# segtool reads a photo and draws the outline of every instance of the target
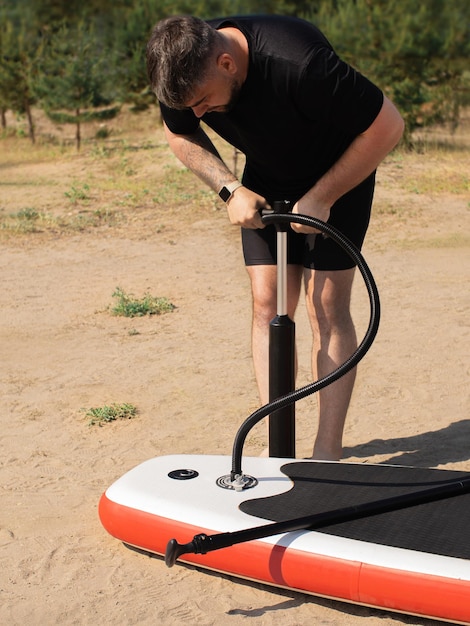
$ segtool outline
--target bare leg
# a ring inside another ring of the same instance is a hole
[[[263,405],[268,403],[269,399],[269,324],[276,314],[277,292],[277,271],[276,266],[255,265],[246,267],[251,281],[253,301],[252,342],[253,361],[260,399]],[[287,265],[288,313],[289,317],[293,319],[299,299],[302,275],[302,266]]]
[[[357,347],[356,333],[350,313],[350,300],[354,269],[335,271],[325,271],[305,270],[305,281],[307,297],[307,308],[314,338],[313,342],[312,365],[315,378],[320,378],[331,372],[349,357]],[[319,392],[319,425],[312,458],[327,460],[339,460],[342,455],[342,438],[345,420],[355,380],[355,368],[338,380]]]

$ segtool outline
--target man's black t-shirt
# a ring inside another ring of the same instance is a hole
[[[215,28],[234,25],[246,36],[249,48],[249,67],[247,77],[235,106],[228,114],[215,112],[204,115],[202,120],[218,134],[246,155],[246,164],[243,181],[246,186],[268,198],[279,197],[295,200],[302,196],[337,160],[356,136],[366,130],[378,115],[383,102],[383,93],[366,78],[338,58],[329,42],[315,26],[301,19],[276,16],[247,16],[208,21]],[[171,131],[178,134],[188,134],[197,131],[199,121],[191,110],[176,111],[161,105],[163,118]]]

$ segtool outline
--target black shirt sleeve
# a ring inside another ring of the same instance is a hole
[[[376,118],[383,104],[383,94],[381,90],[356,70],[338,57],[334,51],[327,47],[321,46],[313,52],[310,62],[306,64],[299,86],[297,97],[299,107],[307,118],[331,123],[351,135],[356,136],[366,130]]]
[[[178,110],[172,109],[160,102],[160,107],[163,119],[171,132],[175,134],[191,134],[197,131],[200,125],[199,120],[190,109],[184,110]]]

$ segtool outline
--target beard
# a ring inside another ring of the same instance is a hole
[[[242,88],[242,84],[234,78],[231,82],[228,103],[219,108],[219,112],[224,113],[228,113],[233,110],[239,100]]]

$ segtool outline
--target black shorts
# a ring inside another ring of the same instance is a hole
[[[287,234],[287,264],[301,265],[307,268],[327,271],[348,269],[354,267],[355,263],[347,253],[330,238],[326,238],[320,235],[296,233],[289,228]],[[333,205],[328,222],[337,229],[358,248],[361,249],[369,223],[375,183],[375,172],[359,185],[343,196]],[[242,229],[242,245],[246,265],[276,265],[276,229],[274,225],[269,225],[263,229]]]

